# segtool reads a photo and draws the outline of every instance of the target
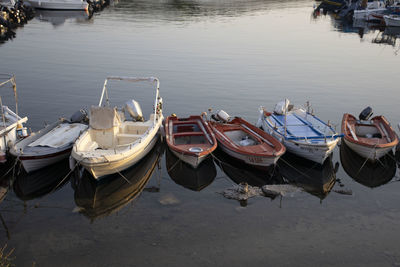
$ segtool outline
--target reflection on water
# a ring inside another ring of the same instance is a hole
[[[272,165],[268,170],[259,170],[249,165],[243,163],[234,159],[219,149],[214,152],[215,158],[215,162],[224,172],[231,180],[237,184],[246,183],[252,186],[261,187],[268,184],[283,184],[285,183],[280,175]]]
[[[24,201],[33,199],[41,197],[49,193],[52,193],[61,188],[69,181],[70,176],[70,172],[68,160],[66,159],[50,166],[28,174],[25,171],[22,167],[22,165],[19,169],[17,165],[15,180],[13,186],[14,191],[18,198]]]
[[[376,162],[372,162],[365,159],[360,156],[352,150],[342,141],[340,148],[340,157],[343,168],[349,176],[359,183],[363,185],[371,188],[378,187],[387,183],[392,180],[392,179],[396,173],[396,161],[392,152],[389,153],[377,161]]]
[[[323,165],[317,164],[303,159],[287,152],[278,162],[279,170],[286,181],[297,186],[302,188],[305,191],[321,199],[323,199],[329,194],[336,182],[336,173],[339,167],[339,162],[333,165],[331,156],[326,160]]]
[[[61,26],[62,25],[67,21],[69,20],[77,22],[83,22],[89,19],[89,14],[85,11],[69,11],[51,10],[47,10],[37,9],[35,15],[36,19],[43,21],[49,22],[55,27]]]
[[[80,208],[79,212],[92,220],[107,216],[118,211],[132,201],[140,194],[158,166],[160,158],[163,152],[163,146],[159,141],[152,150],[139,162],[130,168],[118,173],[106,177],[99,181],[94,178],[85,170],[81,176],[78,170],[71,184],[75,192],[74,195],[76,205]]]
[[[165,158],[167,171],[170,177],[175,183],[180,185],[188,189],[195,191],[201,191],[213,182],[215,177],[217,173],[212,157],[210,157],[205,160],[195,169],[178,158],[167,148]]]

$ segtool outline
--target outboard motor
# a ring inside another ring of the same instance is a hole
[[[362,111],[359,115],[359,119],[362,120],[369,120],[373,113],[372,110],[372,108],[368,106],[368,107],[363,110]]]
[[[81,110],[77,111],[71,116],[70,121],[73,123],[79,123],[88,122],[88,115],[86,110],[84,109],[79,109]]]
[[[229,121],[230,119],[230,118],[229,114],[222,110],[221,110],[216,114],[216,118],[220,121],[224,122],[225,123]]]
[[[132,99],[132,100],[127,101],[125,104],[125,109],[135,121],[144,121],[144,120],[141,108],[138,102]]]

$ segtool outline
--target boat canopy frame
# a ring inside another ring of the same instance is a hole
[[[18,100],[17,89],[16,84],[15,75],[11,74],[4,74],[0,73],[0,88],[7,85],[9,82],[12,86],[13,92],[14,93],[15,105],[15,113],[18,117]],[[1,95],[0,97],[0,103],[1,101],[2,103]],[[3,113],[3,109],[1,112]],[[2,104],[1,102],[1,106],[2,106]]]
[[[123,81],[132,82],[145,82],[156,83],[156,93],[154,105],[154,124],[155,124],[157,117],[157,111],[159,100],[160,102],[159,89],[160,83],[158,78],[156,77],[136,77],[116,76],[108,76],[105,80],[102,91],[100,99],[98,106],[101,107],[105,95],[107,106],[110,106],[108,93],[107,84],[109,80]]]

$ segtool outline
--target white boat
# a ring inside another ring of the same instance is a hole
[[[393,27],[400,27],[400,16],[398,15],[386,15],[384,16],[383,16],[386,26]]]
[[[22,140],[15,145],[10,149],[10,153],[21,162],[26,172],[29,173],[40,169],[60,161],[69,157],[73,145],[75,141],[88,126],[82,123],[71,123],[61,118],[60,120],[52,124]]]
[[[163,120],[162,107],[162,100],[159,94],[159,80],[153,77],[147,78],[123,77],[108,77],[105,81],[100,100],[99,105],[91,107],[89,121],[89,128],[76,141],[71,154],[73,160],[74,160],[92,174],[94,178],[98,179],[109,174],[118,173],[123,170],[136,163],[146,155],[154,146],[159,136],[158,133]],[[147,121],[144,121],[139,104],[134,99],[127,102],[124,109],[129,112],[133,120],[126,120],[122,109],[118,110],[109,106],[107,87],[108,80],[116,80],[132,82],[139,82],[144,81],[156,83],[156,90],[154,106],[154,110]],[[102,106],[104,95],[106,98],[107,106]],[[76,165],[72,160],[71,167]]]
[[[89,6],[86,0],[27,0],[28,3],[33,7],[37,9],[62,10],[86,10],[87,12]]]
[[[371,13],[378,14],[383,13],[388,10],[387,9],[385,6],[385,2],[383,1],[373,1],[368,3],[366,8],[363,8],[359,7],[359,8],[354,10],[353,19],[356,20],[366,20],[370,19],[374,20],[375,19],[370,16]]]
[[[26,135],[26,128],[23,127],[23,123],[25,123],[28,119],[27,117],[21,118],[18,114],[18,108],[17,91],[15,79],[15,75],[0,74],[0,88],[10,86],[14,92],[15,102],[15,113],[7,106],[3,105],[1,95],[0,98],[0,107],[1,111],[0,126],[0,163],[3,163],[7,161],[7,157],[6,156],[9,149],[11,147],[21,138]]]
[[[277,104],[273,113],[266,112],[264,108],[260,108],[260,113],[257,127],[262,127],[263,130],[272,135],[285,145],[287,151],[315,162],[322,164],[325,160],[333,151],[340,139],[341,135],[336,133],[332,126],[324,122],[315,116],[305,109],[301,108],[296,108],[289,104],[289,100],[285,99],[285,100]]]

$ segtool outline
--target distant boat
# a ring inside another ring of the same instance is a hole
[[[400,15],[387,15],[383,16],[386,26],[393,27],[400,27]]]
[[[69,157],[72,148],[76,140],[82,132],[86,130],[88,126],[82,123],[71,123],[63,119],[60,119],[54,123],[20,141],[10,149],[10,153],[21,162],[26,172],[29,173],[45,167]]]
[[[33,7],[37,9],[62,10],[88,10],[88,5],[87,1],[83,0],[27,0],[28,3]]]
[[[159,138],[159,130],[163,120],[162,109],[162,99],[159,95],[159,80],[154,77],[147,78],[125,77],[108,77],[105,81],[98,106],[92,106],[90,111],[89,124],[89,129],[84,132],[76,141],[71,154],[71,167],[77,164],[82,166],[92,174],[94,178],[98,179],[107,175],[117,173],[131,166],[141,160],[154,146]],[[131,82],[142,82],[144,81],[156,84],[155,97],[153,111],[148,120],[145,121],[139,104],[134,100],[127,101],[123,109],[131,115],[131,120],[125,119],[125,112],[115,107],[110,107],[108,96],[107,83],[111,80]],[[102,106],[104,96],[106,99],[107,106]]]
[[[197,115],[186,118],[179,118],[175,116],[169,116],[166,118],[165,125],[166,141],[168,146],[175,155],[183,161],[195,168],[216,149],[217,145],[216,139],[206,120],[205,121],[202,117]]]
[[[3,105],[2,99],[0,95],[0,99],[0,150],[0,163],[6,163],[7,159],[6,155],[9,149],[8,148],[13,146],[20,138],[27,136],[26,129],[23,125],[28,119],[27,117],[21,118],[18,114],[17,88],[16,85],[15,76],[6,74],[0,74],[0,89],[4,88],[7,86],[11,87],[14,94],[15,100],[15,113],[7,106]],[[1,92],[2,95],[5,92]]]
[[[343,139],[346,144],[359,155],[369,160],[374,161],[382,157],[394,148],[398,143],[398,139],[396,134],[384,116],[376,116],[371,119],[372,114],[372,110],[369,106],[361,113],[358,120],[352,115],[347,113],[343,115],[342,124],[342,132],[344,135]]]
[[[367,20],[371,19],[374,20],[373,17],[368,16],[372,13],[374,14],[378,14],[386,12],[387,10],[386,6],[384,1],[370,1],[365,8],[360,7],[360,6],[356,9],[354,10],[353,19],[356,20]]]
[[[340,139],[341,135],[336,133],[330,124],[326,123],[305,109],[293,107],[293,105],[289,105],[289,100],[285,99],[276,105],[274,112],[268,112],[261,108],[257,126],[262,127],[262,129],[275,137],[283,143],[288,151],[299,156],[318,163],[322,165],[325,160],[333,151]]]
[[[219,111],[217,115],[212,117],[215,121],[210,121],[210,125],[218,141],[218,144],[221,149],[230,156],[247,164],[259,167],[267,167],[276,163],[280,156],[284,154],[286,150],[284,146],[279,141],[269,134],[265,132],[241,118],[237,117],[232,119],[223,111]]]

